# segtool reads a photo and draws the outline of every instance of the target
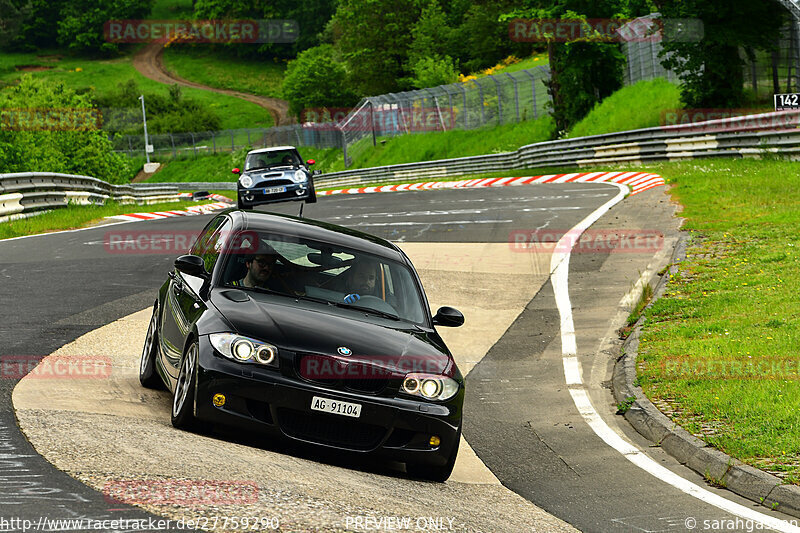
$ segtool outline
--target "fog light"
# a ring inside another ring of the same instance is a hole
[[[226,397],[222,394],[219,394],[219,393],[214,395],[212,401],[214,406],[217,407],[221,407],[225,405],[226,401]]]
[[[441,441],[439,437],[435,435],[430,437],[429,443],[431,447],[436,447],[440,445]]]

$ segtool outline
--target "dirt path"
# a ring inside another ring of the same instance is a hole
[[[175,84],[205,90],[237,97],[256,104],[266,109],[272,114],[276,126],[287,125],[295,122],[294,118],[290,116],[288,111],[289,105],[285,100],[249,94],[227,89],[219,89],[186,80],[168,71],[163,63],[162,54],[164,49],[162,43],[151,43],[136,53],[133,58],[133,65],[139,73],[148,78],[164,84]]]

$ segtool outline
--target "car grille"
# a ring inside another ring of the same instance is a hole
[[[347,420],[335,415],[321,414],[313,414],[287,409],[279,409],[279,422],[282,429],[289,436],[316,443],[360,450],[369,450],[378,446],[386,433],[386,429],[379,426],[370,425]]]
[[[331,389],[342,390],[371,394],[378,394],[384,390],[392,377],[391,373],[369,363],[351,362],[330,356],[317,354],[299,354],[296,358],[296,371],[299,377],[307,381],[321,385]]]

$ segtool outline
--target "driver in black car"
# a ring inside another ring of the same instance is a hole
[[[269,254],[259,253],[245,260],[245,265],[247,268],[247,273],[243,279],[231,282],[233,286],[270,288],[270,277],[274,270],[277,259],[277,254]]]
[[[356,295],[359,297],[368,295],[380,297],[377,285],[378,275],[378,265],[370,261],[359,261],[349,268],[346,274],[344,290],[348,295],[345,300],[349,297]],[[350,298],[354,301],[359,298]]]

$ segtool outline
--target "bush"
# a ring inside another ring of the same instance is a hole
[[[303,109],[314,107],[345,107],[354,105],[357,100],[356,94],[347,86],[347,73],[344,67],[337,59],[333,47],[326,44],[309,49],[299,54],[296,60],[289,62],[282,89],[284,97],[290,102],[290,112],[299,117]]]
[[[420,88],[426,88],[458,82],[458,72],[452,60],[448,55],[443,58],[438,58],[430,57],[421,59],[413,66],[414,76],[412,82],[415,87]]]
[[[87,95],[79,95],[62,85],[25,75],[18,85],[0,90],[0,107],[6,114],[1,121],[13,127],[0,129],[0,167],[5,172],[57,172],[88,175],[113,183],[124,183],[130,175],[130,164],[127,158],[112,151],[112,146],[107,134],[88,121],[83,122],[82,129],[69,126],[65,123],[34,121],[29,118],[19,119],[29,112],[40,111],[50,112],[52,117],[61,117],[68,119],[93,110],[92,104]]]

